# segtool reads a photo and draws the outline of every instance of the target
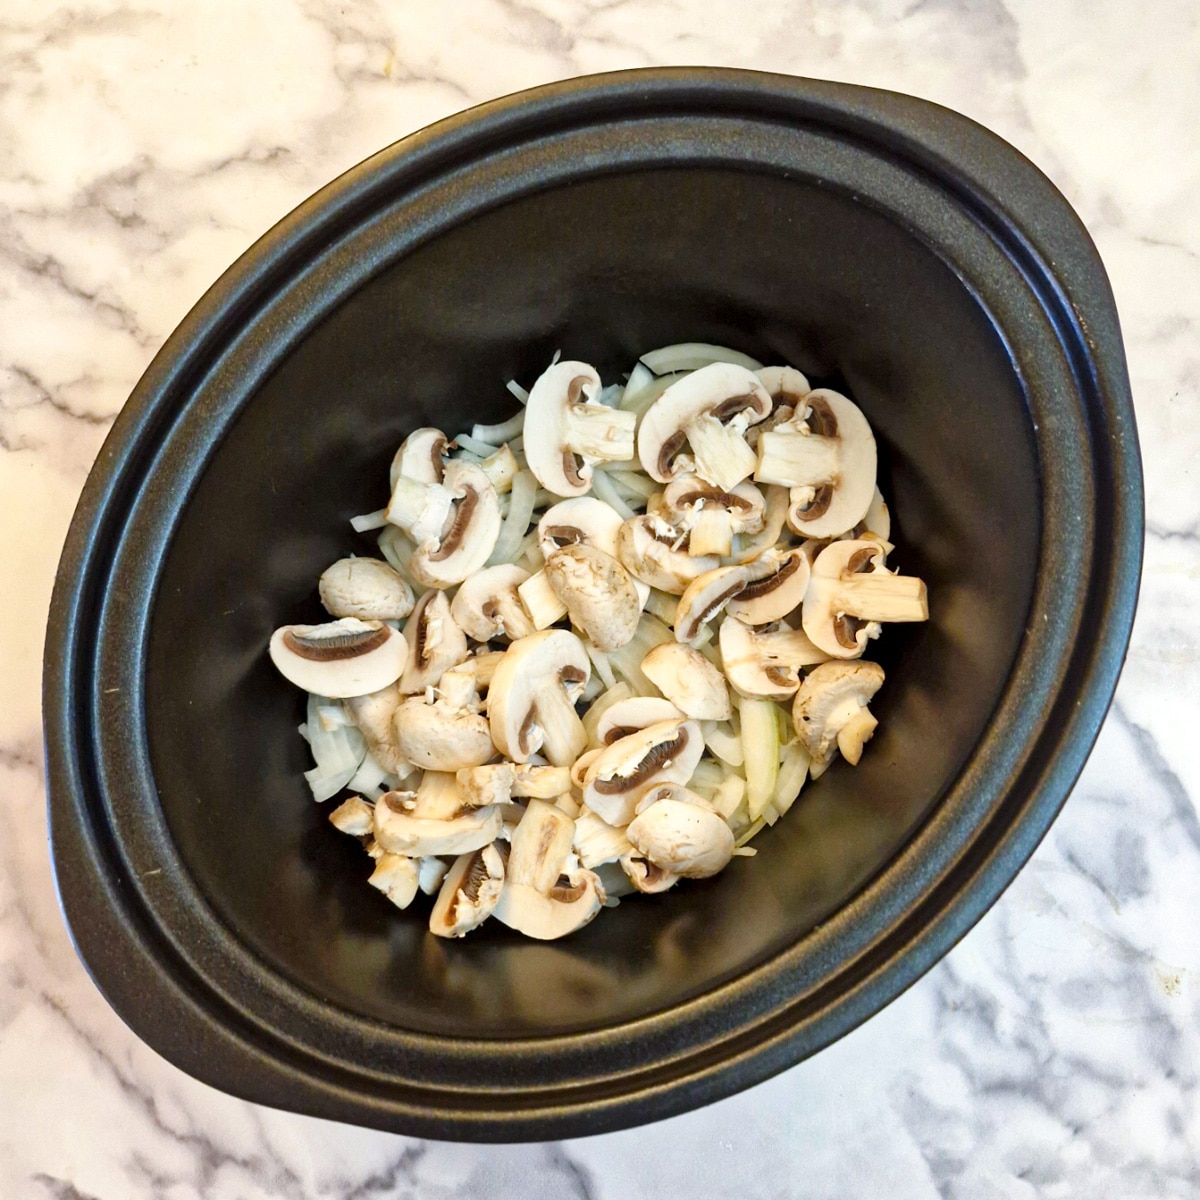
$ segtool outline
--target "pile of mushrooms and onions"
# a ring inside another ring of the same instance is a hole
[[[401,909],[421,892],[435,897],[428,925],[434,935],[458,938],[491,918],[536,939],[572,934],[625,894],[658,892],[718,873],[791,808],[807,779],[817,779],[838,756],[855,766],[878,724],[870,709],[885,672],[863,656],[886,623],[927,620],[926,586],[890,567],[890,514],[876,483],[876,440],[857,405],[791,367],[769,366],[723,347],[693,342],[643,355],[625,383],[605,386],[592,365],[556,359],[527,392],[508,384],[522,406],[512,419],[450,438],[433,427],[412,431],[393,458],[387,506],[351,521],[358,533],[378,530],[378,556],[341,558],[322,573],[318,591],[328,622],[279,628],[270,639],[270,657],[284,677],[309,694],[303,734],[316,764],[305,776],[318,802],[345,795],[329,820],[361,841],[374,865],[368,881]]]

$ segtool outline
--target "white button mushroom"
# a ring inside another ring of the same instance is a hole
[[[825,662],[829,656],[815,646],[804,632],[784,625],[753,628],[728,615],[720,626],[719,643],[724,671],[730,685],[740,696],[785,699],[793,695],[800,685],[799,669]]]
[[[617,862],[634,853],[634,849],[626,837],[623,829],[614,827],[584,805],[575,820],[573,848],[582,866],[587,869],[594,869],[607,863]]]
[[[750,625],[762,625],[781,620],[800,607],[807,590],[811,572],[810,562],[803,550],[772,549],[766,551],[751,564],[753,577],[742,590],[729,600],[725,607],[727,613]]]
[[[416,793],[388,792],[374,806],[374,838],[386,852],[414,857],[463,854],[489,844],[499,835],[503,821],[501,809],[497,806],[470,808],[462,803],[453,774],[426,772]]]
[[[624,872],[636,891],[646,894],[657,894],[667,891],[679,881],[680,876],[662,868],[646,858],[630,844],[630,852],[621,857],[619,861]]]
[[[346,698],[345,707],[354,723],[366,739],[370,754],[383,770],[391,774],[403,775],[410,765],[401,752],[396,738],[393,720],[401,699],[399,688],[395,683],[388,687],[363,696]]]
[[[392,461],[390,472],[390,487],[394,489],[398,479],[402,476],[415,483],[438,484],[442,481],[448,442],[444,433],[437,428],[425,427],[413,431],[402,443]]]
[[[389,626],[379,621],[362,621],[355,618],[343,618],[327,624],[286,626],[276,630],[271,639],[269,651],[272,662],[287,680],[306,691],[336,699],[363,695],[385,689],[402,675],[408,655],[408,648],[404,638]]]
[[[495,909],[504,887],[505,869],[503,857],[494,843],[477,850],[459,856],[445,877],[430,915],[429,930],[439,937],[461,937],[480,925]]]
[[[688,553],[693,556],[712,555],[727,556],[731,554],[734,534],[757,533],[764,527],[765,500],[761,491],[750,482],[744,481],[727,491],[692,475],[675,477],[666,487],[663,494],[663,512],[675,527],[689,534]]]
[[[473,664],[469,660],[443,674],[432,704],[423,696],[409,696],[397,707],[394,718],[397,745],[405,758],[422,769],[448,772],[485,763],[494,756],[495,749],[492,742],[488,720],[479,714]]]
[[[830,389],[819,389],[807,394],[803,416],[799,410],[792,420],[761,435],[755,479],[791,488],[790,526],[800,535],[820,538],[837,537],[853,528],[865,516],[875,491],[876,471],[876,444],[868,422],[853,401]]]
[[[665,720],[619,738],[602,748],[589,763],[584,779],[583,802],[593,812],[614,827],[626,825],[633,817],[638,799],[649,785],[661,782],[685,783],[690,780],[703,753],[703,740],[698,723],[688,720]]]
[[[661,697],[643,696],[630,696],[609,706],[596,722],[593,738],[602,746],[663,721],[682,721],[685,715],[671,702]]]
[[[518,594],[518,587],[529,578],[529,572],[514,564],[500,564],[479,571],[463,582],[457,591],[450,608],[451,615],[467,635],[482,643],[500,637],[512,640],[527,636],[536,630]]]
[[[451,518],[436,534],[422,539],[413,534],[417,546],[409,561],[409,571],[417,582],[429,587],[444,588],[460,583],[485,565],[498,539],[502,522],[497,494],[486,474],[475,464],[452,460],[445,468],[443,486],[451,498]]]
[[[796,696],[793,708],[793,720],[799,739],[812,757],[811,775],[815,779],[832,760],[835,750],[839,748],[850,765],[857,765],[865,742],[873,735],[877,723],[867,706],[884,681],[884,669],[873,662],[857,661],[853,662],[826,662],[809,672]]]
[[[631,460],[634,455],[635,414],[611,408],[595,400],[602,385],[593,367],[581,362],[563,361],[551,366],[536,381],[525,404],[524,447],[528,467],[543,487],[560,496],[582,496],[590,490],[594,463]]]
[[[417,894],[419,879],[419,868],[417,860],[403,855],[383,853],[376,860],[373,872],[368,879],[368,883],[383,893],[392,904],[401,909],[408,908]]]
[[[468,648],[465,634],[452,615],[450,602],[442,590],[430,590],[419,598],[404,628],[404,637],[408,645],[407,665],[400,681],[400,691],[405,694],[424,693],[428,687],[437,685],[444,673],[467,658]]]
[[[691,373],[669,387],[651,405],[643,417],[638,434],[638,455],[645,472],[662,484],[689,470],[728,492],[754,471],[757,458],[743,436],[748,426],[764,419],[771,411],[771,398],[754,373],[745,368],[727,363],[716,363]]]
[[[629,573],[618,560],[597,547],[581,543],[563,547],[548,556],[545,565],[546,576],[556,594],[566,607],[573,624],[583,632],[598,650],[611,651],[628,644],[637,630],[641,607],[637,591]]]
[[[329,815],[330,822],[340,831],[352,836],[363,837],[370,835],[373,829],[373,807],[359,796],[351,796]]]
[[[413,607],[413,593],[407,582],[388,564],[378,559],[350,557],[339,560],[326,569],[321,576],[318,587],[321,603],[334,618],[354,617],[363,620],[399,620],[408,615]]]
[[[729,826],[702,797],[679,784],[663,784],[650,788],[639,804],[639,812],[626,831],[631,844],[651,862],[663,870],[686,878],[704,878],[716,874],[728,864],[734,849],[734,837]]]
[[[492,741],[503,755],[514,762],[525,762],[539,749],[554,766],[569,766],[582,753],[588,740],[574,703],[591,677],[591,665],[585,647],[578,637],[568,631],[550,629],[513,642],[496,668],[490,689],[488,707]]]
[[[922,622],[929,618],[925,584],[918,578],[893,575],[884,566],[886,547],[875,539],[834,541],[819,552],[812,566],[812,573],[802,610],[802,622],[805,633],[819,648],[835,658],[855,658],[862,654],[869,638],[878,635],[880,622]]]
[[[624,521],[618,536],[617,547],[619,560],[635,578],[650,586],[673,595],[679,595],[698,576],[719,566],[721,561],[717,555],[690,556],[688,552],[688,533],[677,529],[661,516],[649,513]]]
[[[564,766],[543,766],[503,762],[460,769],[455,777],[466,804],[477,805],[508,803],[513,797],[525,797],[551,799],[568,792],[571,785],[570,769]]]
[[[642,671],[661,693],[690,718],[698,720],[729,720],[732,714],[732,708],[725,680],[716,666],[695,649],[677,642],[671,642],[656,647],[647,654],[641,665]]]

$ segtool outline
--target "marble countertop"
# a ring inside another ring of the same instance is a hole
[[[1131,6],[1124,0],[467,0],[441,6],[430,0],[247,0],[225,3],[9,0],[0,9],[0,555],[6,579],[0,599],[0,1196],[33,1200],[408,1198],[783,1198],[1195,1197],[1200,1194],[1200,757],[1194,752],[1200,715],[1200,338],[1200,139],[1200,10],[1188,0]],[[624,66],[686,63],[756,67],[911,91],[961,110],[1008,138],[1050,174],[1089,225],[1112,277],[1126,336],[1147,475],[1148,535],[1140,612],[1118,697],[1073,798],[1031,862],[995,908],[940,965],[876,1018],[814,1059],[740,1096],[645,1129],[560,1144],[489,1148],[413,1141],[255,1107],[195,1083],[138,1042],[107,1007],[75,958],[56,905],[46,847],[38,698],[41,637],[57,555],[78,491],[113,417],[156,349],[209,283],[265,229],[328,179],[399,136],[472,103],[552,79]]]

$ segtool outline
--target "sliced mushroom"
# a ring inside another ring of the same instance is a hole
[[[495,671],[489,693],[489,717],[492,740],[501,753],[513,762],[524,763],[539,749],[554,766],[570,766],[586,747],[587,737],[574,705],[591,675],[591,664],[582,641],[569,631],[550,629],[512,642]]]
[[[567,614],[566,606],[554,590],[544,569],[536,572],[518,586],[519,597],[528,614],[536,630],[545,630],[564,618]]]
[[[602,749],[591,762],[586,773],[582,799],[588,808],[614,827],[624,826],[633,818],[638,799],[649,785],[661,782],[686,783],[692,776],[703,752],[703,738],[698,724],[690,720],[669,720],[656,723],[612,742]]]
[[[716,874],[728,864],[734,849],[734,837],[729,826],[701,796],[678,784],[660,784],[648,790],[639,803],[637,815],[626,831],[630,841],[648,860],[663,870],[686,878],[703,878]]]
[[[869,536],[876,537],[885,543],[889,540],[891,529],[890,512],[877,485],[872,500],[864,517],[850,534],[853,538],[861,538]]]
[[[691,556],[688,552],[689,537],[686,531],[680,531],[659,515],[649,513],[624,521],[618,535],[617,550],[620,561],[635,578],[650,586],[677,596],[698,576],[719,566],[721,560],[715,555]]]
[[[593,463],[631,460],[634,455],[635,414],[610,408],[596,399],[601,388],[600,377],[590,365],[569,360],[552,365],[536,381],[525,404],[524,447],[528,467],[544,488],[560,496],[583,496],[591,487]]]
[[[555,798],[569,791],[571,784],[570,771],[567,767],[530,765],[503,762],[458,770],[456,778],[465,803],[476,806],[507,803],[514,797],[529,797],[543,799]]]
[[[764,526],[765,500],[761,491],[752,483],[744,481],[727,491],[692,475],[674,477],[663,492],[663,512],[674,526],[689,534],[688,553],[693,556],[712,555],[726,556],[731,553],[733,535],[741,533],[758,533]]]
[[[620,865],[636,891],[646,894],[657,894],[668,890],[678,882],[680,876],[662,868],[642,855],[639,851],[634,850],[630,842],[630,852],[620,858]]]
[[[510,492],[519,467],[516,457],[508,445],[504,443],[495,452],[481,461],[478,465],[487,477],[498,494],[504,494]]]
[[[399,620],[408,615],[413,608],[413,594],[407,582],[388,564],[378,559],[350,557],[339,560],[326,569],[320,577],[318,589],[322,605],[335,618],[353,617],[363,620]]]
[[[422,540],[415,537],[417,546],[409,561],[409,570],[416,581],[430,587],[443,588],[458,584],[483,567],[496,544],[502,522],[497,494],[486,474],[475,464],[452,460],[445,469],[443,486],[452,498],[451,518],[448,525],[433,536]]]
[[[567,546],[582,544],[593,546],[615,558],[619,558],[617,546],[622,520],[619,514],[608,504],[591,496],[584,496],[565,500],[549,508],[538,522],[539,549],[546,560],[555,552]],[[644,608],[649,596],[649,586],[635,577],[633,583],[638,595],[639,608]],[[543,629],[565,615],[565,608],[557,607],[557,614],[538,627]]]
[[[729,720],[733,712],[727,686],[719,670],[697,650],[677,642],[670,642],[656,647],[647,654],[641,665],[642,671],[658,690],[687,716],[697,720]]]
[[[351,796],[330,814],[329,820],[338,830],[352,836],[363,837],[371,835],[373,827],[373,807],[359,796]]]
[[[405,909],[411,904],[417,893],[419,881],[419,868],[417,860],[403,855],[383,853],[376,860],[374,869],[367,882],[379,890],[398,908]]]
[[[633,848],[626,837],[623,829],[614,827],[584,805],[575,820],[573,847],[583,868],[594,869],[605,864],[622,860],[624,856],[634,853]]]
[[[804,632],[786,626],[753,628],[728,615],[720,626],[719,642],[723,667],[728,682],[740,696],[785,699],[795,694],[800,684],[799,669],[825,662],[829,656],[815,646]]]
[[[407,760],[426,770],[449,772],[486,763],[495,753],[488,720],[479,714],[473,664],[469,661],[444,673],[439,686],[440,693],[430,704],[424,696],[411,696],[401,702],[393,718],[399,750]]]
[[[442,482],[445,456],[448,448],[447,438],[440,429],[424,427],[414,431],[405,439],[394,456],[390,473],[390,486],[394,489],[399,478],[403,476],[416,483],[437,484]]]
[[[441,937],[461,937],[480,925],[495,909],[503,890],[505,879],[504,857],[496,843],[459,856],[445,876],[430,916],[429,926],[431,933]]]
[[[772,413],[757,429],[763,431],[771,422],[780,423],[791,418],[797,410],[802,408],[811,388],[808,380],[801,372],[791,366],[775,366],[761,369],[757,372],[758,378],[771,397]]]
[[[865,742],[872,736],[877,723],[867,706],[884,681],[884,669],[875,663],[864,661],[850,662],[826,662],[810,671],[797,693],[793,707],[793,720],[798,737],[813,759],[813,779],[831,762],[836,749],[840,748],[844,758],[853,765],[857,765]]]
[[[791,490],[790,525],[800,535],[814,537],[836,537],[853,528],[866,514],[876,487],[876,444],[869,425],[858,407],[846,397],[829,389],[817,389],[806,396],[803,415],[799,409],[793,419],[760,436],[756,480],[788,486]]]
[[[405,626],[404,637],[408,645],[407,665],[400,682],[400,691],[405,694],[423,693],[428,686],[436,686],[445,672],[467,658],[468,648],[465,634],[452,615],[450,602],[442,590],[430,590],[419,598]]]
[[[764,552],[753,564],[755,577],[725,605],[725,612],[750,625],[761,625],[780,620],[800,607],[807,589],[811,572],[809,560],[801,549],[787,550],[772,549]]]
[[[759,565],[758,562],[739,566],[720,567],[702,575],[690,583],[681,596],[674,615],[673,624],[676,640],[688,644],[700,641],[707,623],[717,617],[731,600],[748,589],[770,568],[770,564]]]
[[[407,771],[409,763],[400,750],[396,737],[393,719],[401,698],[399,687],[393,684],[374,693],[346,699],[345,706],[356,726],[365,737],[370,754],[383,769],[390,774],[401,775]]]
[[[325,624],[285,626],[275,631],[270,641],[269,652],[272,662],[288,681],[308,692],[337,699],[359,696],[378,691],[395,682],[403,673],[408,655],[406,640],[391,627],[377,620],[366,621],[349,617]]]
[[[682,721],[685,715],[668,700],[658,697],[632,696],[610,705],[598,720],[595,728],[594,739],[603,746],[646,728],[650,725],[665,721]]]
[[[766,509],[763,528],[758,534],[740,537],[735,545],[735,550],[732,556],[735,562],[745,564],[758,558],[766,551],[778,547],[786,524],[790,501],[788,489],[768,484],[764,489]]]
[[[729,363],[715,363],[691,373],[666,389],[644,413],[638,434],[638,456],[645,471],[662,484],[692,470],[704,480],[728,491],[754,472],[757,459],[744,437],[746,428],[770,415],[771,398],[752,370]],[[689,446],[691,454],[682,453]]]
[[[456,593],[450,608],[451,615],[467,635],[481,642],[501,637],[513,640],[535,633],[535,628],[518,594],[518,587],[529,578],[529,572],[514,564],[499,564],[479,571],[463,582]]]
[[[573,878],[565,877],[574,834],[574,821],[547,801],[531,800],[512,837],[505,884],[495,911],[496,919],[529,936],[547,941],[574,932],[593,918],[604,902],[605,895],[597,877],[590,871],[580,868],[571,872]]]
[[[423,800],[419,791],[415,799],[411,793],[388,792],[374,805],[374,838],[386,852],[414,857],[463,854],[489,844],[499,835],[503,821],[500,807],[467,808],[460,803],[455,811],[446,804],[446,797],[454,794],[447,789],[455,784],[453,775],[442,777],[448,781],[435,796]],[[427,771],[422,787],[432,773]]]
[[[498,650],[489,650],[485,648],[471,658],[475,667],[476,673],[476,680],[480,689],[489,689],[496,668],[503,656],[503,652]]]
[[[855,658],[862,654],[869,638],[878,636],[880,623],[925,621],[929,618],[925,583],[918,578],[893,575],[885,568],[886,546],[873,538],[833,542],[820,551],[813,563],[812,574],[802,609],[802,622],[805,633],[822,650],[836,658]]]
[[[583,632],[598,650],[607,651],[618,649],[632,639],[638,627],[641,605],[631,575],[618,560],[595,546],[582,543],[563,547],[547,557],[544,570],[552,588],[566,607],[573,624]]]

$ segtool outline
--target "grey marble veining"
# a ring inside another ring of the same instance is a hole
[[[36,1200],[449,1198],[623,1200],[628,1196],[782,1198],[1194,1197],[1200,1194],[1200,757],[1194,752],[1200,713],[1200,202],[1200,11],[1188,0],[1131,6],[1121,0],[784,0],[460,0],[451,24],[431,1],[248,0],[241,5],[12,0],[0,7],[0,514],[0,664],[0,1196]],[[908,90],[962,110],[1008,138],[1048,172],[1088,223],[1110,271],[1123,320],[1146,465],[1149,525],[1141,606],[1126,673],[1094,755],[1060,821],[998,905],[943,963],[870,1023],[811,1061],[727,1102],[641,1130],[557,1145],[485,1148],[418,1142],[256,1108],[190,1080],[140,1044],[109,1010],[75,959],[56,907],[46,851],[38,702],[40,642],[54,566],[75,498],[112,418],[157,347],[207,285],[268,226],[328,179],[403,134],[475,102],[555,78],[628,66],[677,63],[750,66]]]

